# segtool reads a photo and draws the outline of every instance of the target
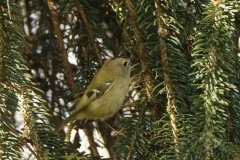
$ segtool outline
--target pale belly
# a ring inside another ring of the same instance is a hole
[[[119,86],[112,86],[114,87],[102,96],[90,103],[89,106],[88,106],[78,114],[77,119],[85,119],[83,118],[92,119],[97,119],[104,120],[109,117],[111,117],[116,113],[118,112],[121,107],[128,90],[129,81],[125,81],[120,83]],[[120,89],[115,89],[117,88],[122,88]]]

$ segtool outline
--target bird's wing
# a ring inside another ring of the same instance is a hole
[[[79,101],[76,107],[70,116],[62,122],[60,126],[58,127],[57,132],[59,131],[66,125],[70,122],[76,119],[77,116],[79,112],[80,112],[86,107],[93,101],[101,96],[105,93],[109,91],[109,89],[113,86],[114,82],[114,80],[104,83],[103,85],[89,91],[87,91]]]
[[[100,97],[105,93],[109,91],[109,89],[113,86],[114,82],[114,80],[113,80],[106,82],[102,85],[96,88],[86,92],[80,100],[76,107],[76,109],[72,112],[78,112],[80,111],[89,105],[91,102]]]

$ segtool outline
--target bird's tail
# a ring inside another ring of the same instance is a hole
[[[81,111],[86,107],[83,107],[79,109],[76,108],[69,117],[64,120],[60,125],[61,126],[58,126],[56,131],[58,132],[65,126],[69,123],[75,120],[76,118],[80,120],[81,119],[87,118],[85,116],[81,114]]]
[[[68,124],[68,123],[72,122],[75,118],[75,116],[73,115],[71,115],[63,121],[57,128],[56,132],[58,132],[62,129],[64,129],[62,128]]]

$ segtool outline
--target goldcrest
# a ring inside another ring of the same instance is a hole
[[[113,116],[114,114],[118,112],[121,107],[125,97],[128,92],[129,85],[130,79],[130,75],[131,65],[130,67],[131,59],[129,58],[123,58],[119,57],[115,58],[109,60],[104,64],[96,75],[95,75],[84,94],[69,117],[64,120],[57,130],[58,133],[64,126],[76,119],[97,119],[104,120],[109,117]]]

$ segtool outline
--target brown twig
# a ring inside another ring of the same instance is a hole
[[[53,24],[55,32],[58,38],[57,39],[58,43],[62,56],[65,68],[66,72],[67,70],[68,76],[68,81],[70,85],[71,89],[74,89],[74,84],[72,72],[70,62],[68,60],[68,56],[67,51],[64,47],[63,37],[61,32],[60,25],[58,19],[57,10],[56,12],[56,7],[52,1],[53,0],[47,0],[47,3],[50,10]]]
[[[90,35],[91,40],[94,48],[99,60],[99,62],[101,66],[103,65],[103,61],[101,57],[101,54],[98,48],[98,46],[95,40],[93,31],[92,30],[90,26],[86,17],[86,15],[81,5],[78,1],[79,0],[75,0],[75,1],[77,8],[77,9],[81,16],[84,24],[85,25],[87,30]]]
[[[96,144],[94,140],[93,133],[90,129],[88,123],[86,123],[88,122],[84,123],[85,130],[89,143],[91,148],[94,155],[95,156],[99,156],[99,155]]]
[[[22,137],[21,139],[20,137],[20,144],[24,145],[32,154],[37,160],[41,160],[43,159],[36,154],[36,153],[29,145],[26,138]],[[33,147],[34,149],[34,146]]]
[[[68,73],[68,82],[70,85],[70,87],[73,91],[75,84],[73,78],[70,62],[68,60],[68,55],[67,51],[64,47],[64,43],[63,38],[61,31],[60,26],[58,19],[57,10],[56,12],[56,7],[52,1],[53,0],[47,0],[47,2],[51,15],[54,28],[56,34],[58,38],[57,39],[58,43],[62,56],[66,72]],[[66,135],[66,139],[69,140],[70,138],[70,136],[71,130],[68,130],[67,134]],[[68,128],[70,129],[72,129],[72,127]]]
[[[169,76],[170,74],[168,70],[168,60],[167,62],[168,57],[167,48],[165,44],[165,40],[166,36],[167,36],[168,32],[165,28],[164,30],[164,25],[160,17],[162,16],[163,12],[160,5],[158,1],[156,1],[156,13],[158,28],[158,33],[159,37],[164,43],[159,43],[161,44],[160,46],[162,65],[163,71],[164,73],[166,93],[168,101],[168,104],[167,111],[170,115],[170,120],[172,128],[172,130],[174,138],[175,147],[177,147],[178,141],[178,137],[177,130],[178,132],[176,121],[176,117],[175,112],[176,106],[174,97],[172,96],[173,90],[172,86],[171,85],[171,77]],[[180,151],[177,148],[175,149],[176,153]]]
[[[136,124],[135,129],[132,135],[131,142],[130,146],[131,144],[131,146],[128,152],[127,156],[127,160],[129,160],[131,157],[132,151],[133,153],[134,145],[136,141],[137,135],[136,137],[138,130],[139,132],[139,127],[142,120],[142,118],[141,118],[143,114],[144,110],[142,107],[141,112],[139,118]]]
[[[68,127],[67,132],[65,137],[65,141],[70,142],[70,138],[71,132],[73,128],[73,123],[70,123]]]

